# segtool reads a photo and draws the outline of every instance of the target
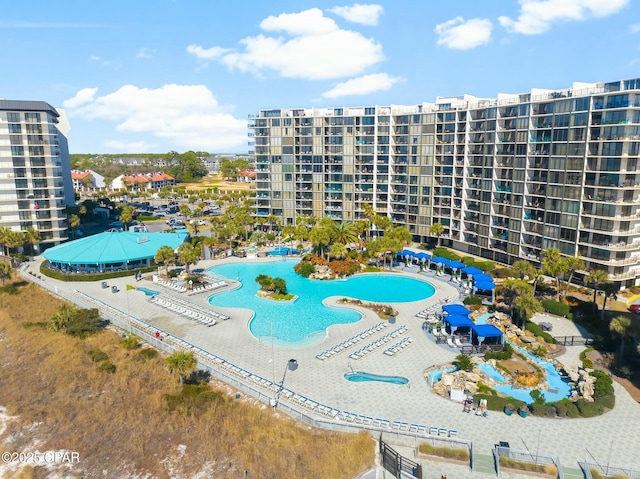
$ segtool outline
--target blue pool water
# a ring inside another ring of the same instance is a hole
[[[321,303],[328,296],[346,296],[368,301],[385,303],[416,301],[431,297],[435,291],[432,285],[424,281],[393,274],[373,274],[359,275],[343,280],[323,281],[304,278],[295,273],[293,267],[298,260],[285,261],[236,263],[217,266],[207,271],[213,276],[231,279],[240,278],[242,285],[239,289],[214,295],[209,299],[210,305],[222,307],[242,307],[254,311],[255,315],[250,324],[250,329],[253,335],[261,340],[273,338],[279,345],[292,347],[306,345],[325,337],[325,332],[328,327],[335,324],[346,324],[358,321],[362,317],[356,311],[342,308],[329,308]],[[287,282],[287,291],[299,297],[295,302],[274,301],[256,296],[260,286],[254,280],[260,274],[266,274],[272,277],[281,277]]]
[[[410,381],[407,378],[398,376],[388,376],[378,375],[360,371],[352,372],[344,374],[345,379],[352,382],[365,382],[372,381],[383,382],[393,384],[399,384],[401,385],[406,384]]]
[[[564,381],[553,364],[543,360],[531,354],[526,350],[511,344],[518,352],[524,354],[534,362],[546,372],[546,380],[550,390],[544,390],[542,391],[547,402],[555,402],[570,396],[571,389],[568,383]],[[509,386],[495,386],[494,388],[499,392],[513,397],[522,401],[531,402],[531,397],[528,389],[514,389]]]
[[[297,250],[293,250],[292,248],[286,247],[276,247],[275,249],[268,252],[267,255],[270,256],[286,256],[294,254],[297,254]]]
[[[479,364],[478,367],[481,370],[495,381],[498,382],[505,382],[506,378],[494,367],[488,364]]]
[[[160,294],[160,292],[158,291],[152,290],[142,287],[138,287],[135,289],[142,292],[147,296],[152,296]]]
[[[549,390],[541,390],[547,402],[555,402],[570,396],[571,389],[568,383],[564,381],[553,364],[543,360],[529,353],[525,350],[512,344],[511,344],[518,352],[523,354],[530,358],[540,367],[545,370],[546,376],[546,380]],[[523,389],[515,388],[508,384],[497,384],[491,387],[503,395],[512,397],[527,403],[531,403],[530,389]],[[497,382],[506,382],[505,377],[495,368],[487,364],[480,364],[479,368]],[[443,370],[438,370],[428,373],[434,382],[441,381]],[[450,369],[445,372],[454,371]]]

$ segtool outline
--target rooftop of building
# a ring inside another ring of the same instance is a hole
[[[42,101],[5,100],[0,100],[0,110],[7,111],[23,111],[46,112],[50,113],[56,117],[60,116],[55,108],[46,102]]]

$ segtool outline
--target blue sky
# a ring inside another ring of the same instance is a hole
[[[246,116],[267,108],[410,104],[435,101],[436,96],[458,96],[466,93],[479,97],[494,97],[499,93],[524,93],[534,88],[563,89],[575,82],[596,82],[640,77],[640,8],[638,0],[396,0],[354,3],[298,0],[294,1],[119,0],[87,2],[83,0],[33,0],[29,2],[5,2],[0,15],[1,99],[42,100],[66,110],[70,123],[69,141],[71,153],[164,153],[170,150],[247,153]]]

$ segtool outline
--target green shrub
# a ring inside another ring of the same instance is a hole
[[[593,369],[594,365],[593,361],[589,358],[584,358],[582,361],[582,367],[586,369]]]
[[[500,360],[507,360],[511,358],[513,354],[513,347],[509,344],[505,344],[503,350],[504,351],[498,351],[494,352],[490,351],[487,351],[484,356],[485,360],[493,359]]]
[[[294,271],[303,277],[308,278],[311,274],[315,272],[315,266],[311,263],[306,261],[302,261],[294,266]]]
[[[136,349],[140,346],[139,345],[141,338],[136,335],[132,334],[130,334],[125,338],[120,341],[120,343],[125,349],[130,350]]]
[[[475,258],[468,256],[464,257],[463,257],[461,261],[467,266],[470,266],[474,264],[475,262]]]
[[[166,394],[165,397],[169,411],[175,411],[187,414],[196,414],[202,412],[212,405],[219,403],[224,403],[225,399],[222,393],[212,390],[206,382],[201,382],[197,384],[183,384],[181,392],[177,395],[172,395]]]
[[[476,262],[472,265],[486,273],[487,272],[495,269],[495,263],[491,261],[484,261],[480,262]]]
[[[438,247],[433,250],[433,255],[436,256],[450,260],[454,260],[456,261],[460,260],[460,256],[452,252],[446,248],[444,247]]]
[[[102,330],[105,324],[100,316],[99,311],[95,309],[75,309],[64,329],[66,334],[83,339]]]
[[[179,269],[172,269],[174,270],[169,270],[167,273],[168,278],[176,278],[181,272],[181,270]]]
[[[537,389],[530,391],[530,395],[533,400],[533,404],[539,406],[544,405],[546,404],[546,400],[544,394],[541,390]]]
[[[108,359],[108,355],[103,351],[99,349],[95,349],[87,352],[87,353],[92,360],[94,362],[98,363],[104,361]]]
[[[550,344],[554,344],[555,340],[552,335],[542,330],[542,328],[537,324],[527,320],[525,327],[526,330],[531,332],[537,337],[542,337],[546,342]]]
[[[595,398],[595,402],[607,409],[613,409],[615,406],[615,395],[613,394]]]
[[[474,363],[472,361],[470,356],[465,354],[460,354],[455,357],[458,369],[466,371],[470,371],[474,368]]]
[[[46,265],[49,262],[43,262],[40,266],[40,272],[44,275],[48,277],[66,282],[90,282],[99,281],[122,277],[130,276],[134,275],[136,270],[112,271],[101,273],[80,274],[74,273],[63,273],[59,271],[50,270]],[[140,268],[137,270],[145,273],[158,271],[156,266],[151,266],[149,267]]]
[[[575,403],[579,411],[581,416],[586,418],[595,417],[604,414],[604,407],[601,403],[597,402],[589,402],[584,399],[585,398],[581,398]]]
[[[159,354],[157,350],[152,348],[145,348],[140,350],[137,354],[137,358],[141,360],[147,360],[152,359],[158,357]]]
[[[567,398],[566,398],[552,404],[556,411],[557,416],[561,418],[576,418],[580,416],[579,410],[578,409],[574,402]]]
[[[511,397],[502,397],[490,395],[482,394],[477,394],[473,396],[475,401],[483,399],[487,399],[487,409],[497,411],[503,411],[504,407],[508,404],[512,404],[516,409],[525,404],[523,401],[518,400]]]
[[[498,392],[487,385],[481,382],[478,382],[477,384],[478,390],[477,388],[478,393],[488,395],[497,396]]]
[[[112,374],[116,372],[116,367],[114,364],[107,360],[106,360],[102,362],[97,366],[96,370],[100,372],[104,372]]]
[[[592,376],[596,378],[594,386],[594,395],[596,398],[610,395],[614,394],[613,381],[611,377],[602,371],[595,370],[589,373]]]
[[[4,286],[0,287],[0,293],[5,293],[11,295],[13,295],[17,293],[17,291],[16,287],[12,284],[7,284]]]
[[[468,305],[482,305],[482,298],[481,298],[477,296],[469,295],[471,296],[467,296],[463,301],[463,304]]]
[[[425,454],[432,455],[460,460],[465,460],[465,461],[469,459],[469,450],[466,448],[454,448],[443,446],[435,446],[429,443],[421,443],[419,446],[419,452]]]
[[[541,303],[546,312],[558,316],[566,317],[567,318],[572,319],[573,317],[570,306],[567,304],[549,299],[541,300]]]
[[[579,354],[579,358],[582,360],[584,360],[587,356],[588,353],[593,351],[596,349],[592,347],[589,347],[584,350]]]

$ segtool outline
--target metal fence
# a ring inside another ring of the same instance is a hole
[[[380,436],[379,443],[379,449],[381,462],[383,467],[397,478],[402,477],[407,474],[418,479],[422,479],[422,466],[414,461],[408,459],[401,455],[390,446],[382,440]]]
[[[608,478],[617,478],[640,479],[640,470],[607,464],[606,465],[597,463],[581,462],[579,460],[579,464],[584,474],[586,479],[594,479],[594,475],[600,476],[604,476]]]
[[[198,363],[198,368],[247,395],[267,404],[273,404],[277,392],[273,388],[259,387],[235,375],[212,360],[206,351],[163,330],[101,301],[80,292],[69,294],[43,279],[21,272],[23,277],[35,283],[61,298],[84,308],[97,308],[102,316],[118,329],[138,336],[150,346],[169,354],[186,349],[193,351]],[[463,439],[435,436],[413,431],[375,425],[345,422],[334,417],[321,416],[298,406],[284,397],[280,397],[277,402],[277,408],[291,417],[314,427],[332,431],[356,433],[364,430],[376,438],[382,431],[388,436],[407,443],[419,443],[429,441],[450,447],[466,447],[471,449],[471,442]],[[161,333],[157,338],[156,332]]]
[[[563,479],[562,465],[558,456],[553,456],[543,453],[527,451],[520,451],[512,449],[507,446],[495,445],[493,452],[497,474],[500,475],[500,457],[505,457],[521,463],[537,465],[543,466],[548,465],[556,466],[558,479]]]
[[[580,336],[558,336],[554,338],[555,342],[562,345],[567,346],[588,346],[593,345],[594,341],[593,338],[591,338]]]

